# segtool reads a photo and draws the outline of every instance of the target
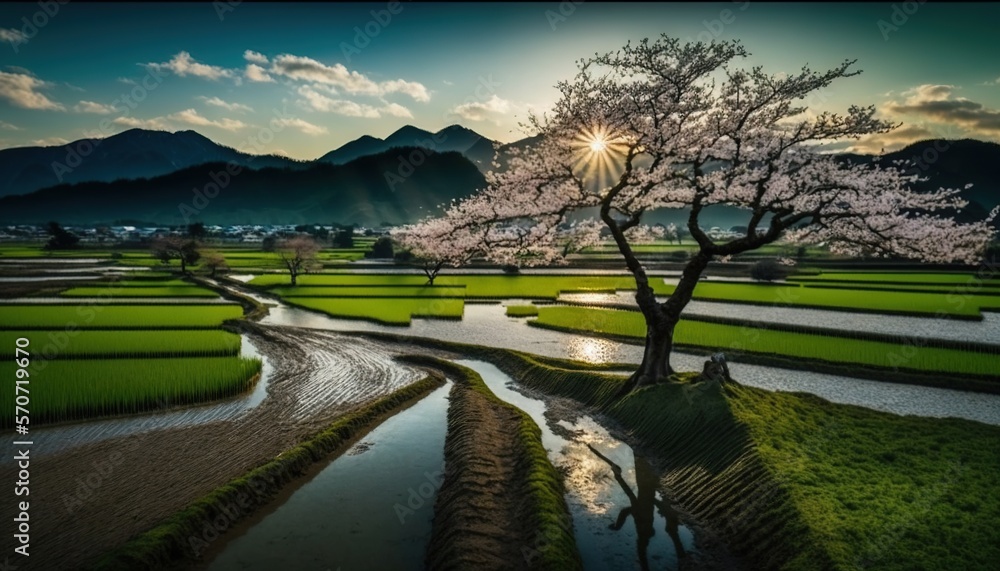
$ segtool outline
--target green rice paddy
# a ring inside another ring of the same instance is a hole
[[[287,303],[309,309],[313,309],[335,317],[369,320],[390,325],[409,325],[412,317],[461,319],[464,311],[464,300],[448,298],[394,298],[390,299],[368,298],[314,298],[290,297],[283,300]]]
[[[240,318],[243,314],[242,308],[237,304],[183,305],[116,305],[83,303],[79,305],[48,305],[34,304],[14,305],[0,304],[0,330],[56,329],[95,328],[118,329],[165,329],[208,328],[217,327],[227,320]]]
[[[773,355],[796,359],[807,359],[842,364],[943,373],[955,375],[971,375],[1000,377],[1000,354],[995,353],[910,345],[878,341],[846,338],[799,332],[791,332],[688,320],[682,320],[677,326],[674,339],[676,344],[740,352]],[[637,311],[598,309],[583,307],[552,306],[538,308],[538,319],[528,323],[558,329],[644,339],[647,332],[643,316]]]
[[[230,356],[239,354],[241,343],[240,336],[226,331],[216,330],[125,331],[105,330],[84,330],[68,332],[64,330],[37,330],[33,331],[0,331],[0,357],[14,359],[15,341],[19,338],[28,338],[32,352],[45,359],[78,357],[129,358],[148,356]]]
[[[115,286],[101,287],[75,287],[60,293],[60,296],[69,297],[90,297],[94,298],[107,297],[153,297],[176,298],[182,297],[201,298],[214,298],[219,296],[210,289],[189,285],[166,287],[119,287]]]

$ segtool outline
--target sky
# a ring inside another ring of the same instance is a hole
[[[1000,140],[1000,61],[995,56],[995,30],[1000,17],[1000,4],[952,3],[762,3],[758,2],[630,4],[558,2],[498,4],[383,3],[325,5],[284,3],[103,4],[46,0],[0,5],[0,148],[61,144],[86,137],[104,137],[135,127],[175,131],[192,129],[219,143],[253,153],[274,153],[310,160],[365,134],[384,138],[407,123],[433,132],[457,123],[503,143],[521,139],[528,114],[548,110],[557,98],[556,82],[573,78],[578,60],[622,47],[627,42],[667,34],[687,41],[739,39],[751,55],[739,65],[760,65],[773,74],[796,72],[805,64],[820,71],[852,58],[863,74],[839,80],[809,104],[813,110],[843,111],[850,105],[876,105],[880,116],[903,124],[890,134],[838,145],[867,153],[893,149],[930,137]]]

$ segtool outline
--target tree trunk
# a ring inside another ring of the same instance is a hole
[[[643,359],[638,369],[622,387],[619,396],[623,396],[638,387],[654,384],[665,380],[674,372],[670,364],[670,357],[673,345],[673,335],[682,311],[691,300],[695,288],[704,270],[713,257],[701,250],[687,264],[675,289],[666,302],[657,302],[652,288],[647,285],[638,288],[636,299],[647,326],[647,332]]]
[[[291,269],[290,274],[291,282],[291,286],[296,286],[297,284],[297,272]]]

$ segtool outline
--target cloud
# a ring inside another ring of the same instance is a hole
[[[116,110],[111,106],[89,101],[82,100],[72,109],[79,113],[86,113],[106,115],[114,112]]]
[[[259,83],[266,83],[275,81],[267,72],[263,67],[252,63],[247,65],[244,74],[249,81]]]
[[[269,71],[273,74],[311,83],[329,85],[353,95],[380,96],[393,93],[402,93],[418,101],[425,102],[430,100],[429,92],[422,84],[403,80],[392,80],[379,83],[356,71],[349,70],[343,65],[339,63],[329,66],[311,58],[286,54],[275,57]]]
[[[270,62],[267,57],[260,53],[252,50],[245,50],[243,58],[249,62],[262,65],[266,65]]]
[[[161,71],[169,71],[180,77],[191,76],[198,77],[215,81],[224,78],[233,78],[235,75],[233,70],[215,66],[200,63],[193,59],[190,53],[186,51],[181,51],[167,62],[161,63],[150,63],[144,64],[149,68]]]
[[[37,91],[52,85],[25,73],[9,73],[0,71],[0,98],[5,99],[15,106],[20,108],[40,110],[53,110],[66,111],[64,106],[51,100],[45,95]]]
[[[401,105],[394,103],[390,103],[382,108],[383,112],[391,116],[405,118],[412,118],[413,116],[409,109]]]
[[[306,85],[299,88],[298,93],[304,97],[306,106],[316,111],[329,112],[351,117],[372,118],[378,118],[381,116],[379,110],[369,105],[361,104],[351,101],[331,98],[319,93]]]
[[[60,146],[69,143],[69,140],[59,137],[50,137],[48,138],[33,140],[32,144],[35,146]]]
[[[901,149],[915,142],[936,138],[937,136],[925,127],[916,125],[904,125],[887,133],[869,135],[857,141],[846,150],[850,152],[865,154],[879,154],[883,151],[890,152]]]
[[[172,128],[165,122],[163,118],[144,119],[140,119],[133,117],[119,117],[111,121],[117,125],[129,128],[137,128],[155,130],[169,131]]]
[[[196,98],[201,100],[208,105],[222,108],[229,111],[240,112],[253,112],[252,108],[246,105],[238,103],[230,103],[223,100],[218,97],[212,97],[200,96]]]
[[[0,41],[6,41],[15,44],[27,42],[27,37],[20,31],[10,28],[0,28]]]
[[[7,130],[18,131],[22,130],[21,128],[9,123],[2,121],[0,121],[0,130]]]
[[[117,77],[117,82],[128,85],[137,85],[137,83],[133,80],[128,78],[122,77]]]
[[[215,121],[209,119],[203,116],[199,115],[195,109],[188,109],[166,116],[165,120],[179,122],[197,126],[207,126],[214,127],[230,131],[236,131],[248,126],[241,121],[225,118]]]
[[[903,102],[891,101],[885,103],[882,108],[885,113],[895,116],[912,116],[924,121],[961,127],[971,136],[981,138],[993,138],[1000,137],[1000,110],[987,107],[980,103],[961,97],[956,97],[953,92],[958,88],[951,85],[938,85],[924,84],[902,93],[907,97]]]
[[[307,135],[316,136],[328,133],[328,130],[324,127],[313,124],[298,118],[283,118],[272,121],[283,127],[292,127]]]
[[[499,124],[499,116],[508,114],[512,107],[511,102],[503,99],[494,94],[489,99],[484,102],[470,102],[459,105],[453,109],[453,113],[469,121],[491,121]]]

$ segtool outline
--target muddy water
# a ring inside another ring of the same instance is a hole
[[[566,498],[573,520],[575,536],[586,570],[615,570],[643,569],[643,559],[651,569],[678,569],[678,555],[695,550],[694,535],[688,527],[680,523],[668,500],[658,488],[658,478],[648,461],[612,435],[591,417],[583,415],[571,422],[548,415],[545,401],[524,395],[513,388],[513,380],[494,366],[481,361],[463,360],[456,362],[478,372],[495,395],[530,414],[542,431],[542,441],[552,463],[565,473]],[[620,469],[620,479],[614,475]]]
[[[449,383],[433,392],[416,404],[382,423],[344,454],[331,462],[309,481],[293,492],[284,503],[269,513],[260,515],[238,536],[228,540],[202,568],[212,571],[292,569],[306,571],[364,569],[423,570],[425,552],[430,538],[434,501],[443,476]]]

